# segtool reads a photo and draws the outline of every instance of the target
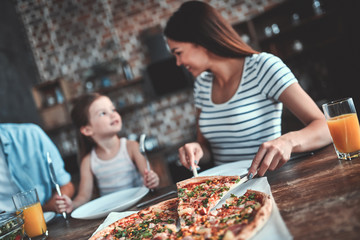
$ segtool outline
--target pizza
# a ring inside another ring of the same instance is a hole
[[[270,196],[265,193],[248,189],[244,195],[238,196],[231,194],[220,207],[214,208],[225,195],[229,191],[239,183],[239,176],[209,176],[188,179],[181,182],[177,183],[178,193],[178,197],[158,203],[117,221],[96,233],[90,240],[96,240],[113,239],[117,240],[132,239],[152,239],[159,240],[163,239],[178,240],[222,239],[225,240],[236,239],[240,240],[245,239],[249,239],[261,229],[268,219],[272,210],[272,202]]]
[[[223,196],[240,182],[240,176],[206,176],[204,177],[199,177],[187,179],[177,183],[178,195],[179,202],[178,205],[178,212],[180,220],[180,224],[182,228],[189,226],[195,223],[200,221],[220,200]]]
[[[178,218],[177,209],[178,202],[177,198],[172,198],[174,199],[167,200],[155,205],[151,206],[131,215],[117,221],[98,232],[89,239],[93,240],[118,239],[166,239],[171,237],[176,231],[176,223]]]
[[[272,208],[272,202],[270,196],[262,192],[252,190],[248,190],[245,194],[239,197],[233,194],[225,201],[227,202],[220,207],[210,212],[203,219],[187,228],[183,228],[180,230],[182,238],[188,238],[193,240],[208,239],[220,239],[227,240],[236,239],[241,240],[250,238],[260,230],[266,222],[270,216]]]

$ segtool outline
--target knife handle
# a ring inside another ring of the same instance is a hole
[[[59,196],[62,196],[60,189],[60,186],[57,184],[55,184],[56,190]],[[67,219],[67,215],[66,212],[62,212],[62,215],[65,220]]]

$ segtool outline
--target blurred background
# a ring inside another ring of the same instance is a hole
[[[39,0],[1,0],[0,5],[0,122],[32,122],[40,125],[57,145],[65,161],[67,170],[76,176],[78,172],[76,135],[69,116],[73,99],[86,92],[99,92],[111,98],[123,119],[123,128],[120,135],[136,140],[142,132],[147,134],[146,147],[154,169],[161,177],[161,187],[192,175],[179,164],[176,149],[184,143],[195,139],[195,112],[192,95],[193,78],[182,68],[176,66],[174,58],[167,51],[162,32],[168,18],[184,1],[178,0]],[[360,67],[359,54],[359,0],[208,0],[234,27],[247,43],[257,50],[270,52],[280,57],[293,71],[300,83],[320,107],[322,103],[344,97],[353,97],[356,106],[360,112],[360,100],[357,87],[359,78],[357,71]],[[283,116],[283,132],[297,129],[302,126],[294,116],[285,110]]]

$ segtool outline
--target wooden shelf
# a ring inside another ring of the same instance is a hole
[[[99,90],[95,91],[103,94],[107,94],[111,92],[113,92],[117,90],[129,87],[134,85],[139,84],[143,82],[142,78],[137,78],[130,81],[122,81],[117,84],[113,86],[106,87],[98,89]]]
[[[260,46],[261,45],[270,42],[276,41],[282,38],[287,37],[292,34],[298,34],[299,32],[308,31],[308,28],[312,28],[312,26],[308,26],[315,24],[320,21],[325,21],[330,18],[330,13],[323,14],[319,15],[315,15],[305,19],[299,20],[301,21],[297,24],[292,25],[290,24],[282,28],[280,28],[280,32],[279,34],[275,34],[270,37],[266,37],[266,36],[259,39]],[[309,31],[308,34],[310,34]]]

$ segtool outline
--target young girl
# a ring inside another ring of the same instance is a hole
[[[95,93],[82,95],[75,103],[71,115],[73,122],[79,131],[80,155],[82,160],[80,166],[80,182],[78,194],[73,201],[67,196],[58,197],[56,202],[59,212],[70,212],[91,199],[93,191],[95,177],[101,196],[107,194],[124,189],[140,186],[143,184],[150,189],[157,187],[159,183],[158,175],[151,170],[148,172],[146,160],[139,151],[139,144],[135,141],[131,141],[124,138],[119,138],[117,134],[121,130],[122,126],[121,118],[110,99],[108,97]]]

